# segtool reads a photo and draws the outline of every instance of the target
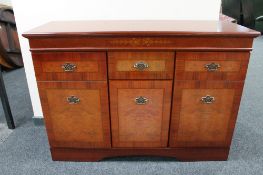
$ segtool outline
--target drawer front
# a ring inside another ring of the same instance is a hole
[[[113,147],[161,147],[167,147],[168,143],[168,135],[170,115],[171,97],[172,81],[122,81],[112,80],[110,83],[110,93],[112,136],[112,143]]]
[[[109,78],[112,79],[173,79],[174,69],[174,52],[108,52],[109,72]]]
[[[170,147],[226,147],[230,146],[234,127],[237,115],[243,87],[243,82],[235,82],[207,81],[176,81],[174,89],[174,100],[172,113],[170,137]]]
[[[76,148],[106,148],[110,147],[110,128],[108,103],[107,82],[38,82],[40,97],[46,126],[51,147]]]
[[[249,59],[249,52],[176,52],[176,79],[179,80],[244,80],[246,75],[247,68]]]
[[[33,53],[32,55],[35,69],[36,77],[38,81],[50,81],[57,80],[64,81],[71,80],[69,81],[100,80],[106,80],[107,75],[106,58],[106,53],[102,52],[48,52],[46,53]]]

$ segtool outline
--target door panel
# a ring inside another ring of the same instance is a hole
[[[107,82],[91,82],[93,83],[85,82],[38,82],[39,89],[43,111],[51,147],[68,147],[85,148],[106,147],[110,147],[110,127],[109,120],[108,107]]]
[[[172,117],[170,139],[170,147],[196,147],[215,146],[219,147],[225,146],[229,146],[232,136],[234,126],[234,122],[236,119],[243,86],[243,82],[220,82],[216,81],[210,82],[186,81],[176,81],[174,89],[174,99]]]
[[[112,135],[113,147],[166,147],[168,140],[168,134],[170,114],[172,81],[110,81],[110,90]]]

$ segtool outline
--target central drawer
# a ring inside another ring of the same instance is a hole
[[[108,60],[109,78],[112,79],[173,79],[174,69],[174,60],[175,52],[108,52]]]

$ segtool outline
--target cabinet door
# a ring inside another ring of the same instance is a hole
[[[87,148],[110,147],[110,131],[107,86],[107,82],[38,82],[39,91],[48,135],[51,147],[64,147]]]
[[[228,82],[212,81],[208,82],[190,81],[177,81],[175,82],[171,126],[170,139],[169,143],[170,147],[225,147],[230,145],[234,127],[238,111],[243,86],[243,82]]]
[[[170,115],[171,97],[172,81],[110,81],[110,99],[111,113],[112,135],[112,141],[113,147],[167,147],[168,143],[168,135]]]

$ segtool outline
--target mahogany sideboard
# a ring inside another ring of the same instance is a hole
[[[229,22],[207,21],[69,21],[67,22],[51,22],[23,34],[29,40],[45,123],[53,160],[84,161],[96,161],[107,157],[122,156],[170,156],[185,161],[208,160],[227,160],[240,103],[253,40],[260,33]]]

